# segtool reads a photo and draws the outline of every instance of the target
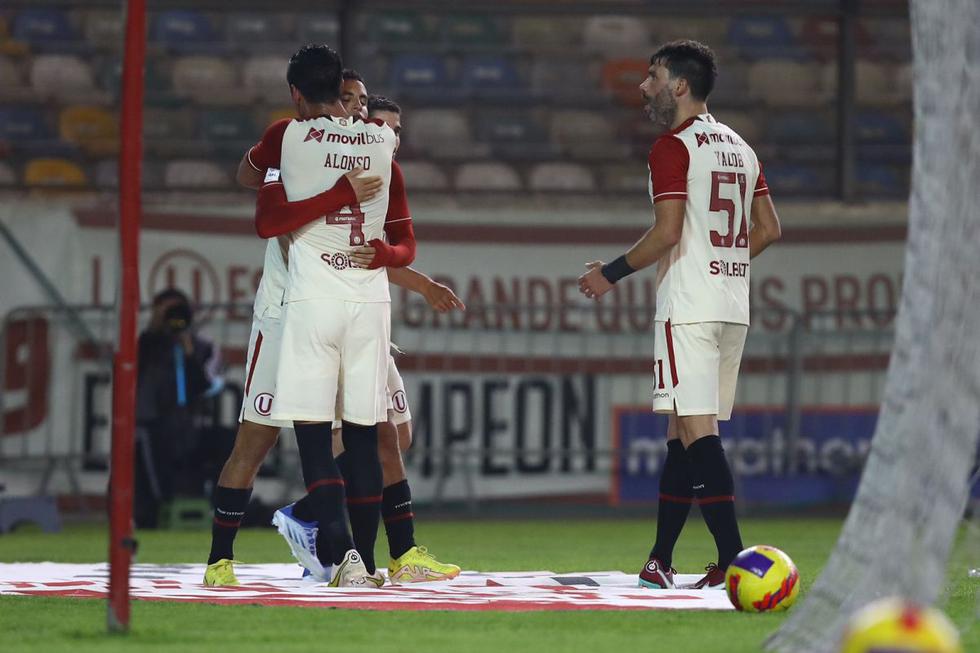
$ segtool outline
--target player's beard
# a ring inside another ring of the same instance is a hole
[[[651,98],[645,96],[647,102],[644,107],[644,111],[654,126],[657,133],[668,131],[671,127],[677,114],[677,104],[669,87],[665,86],[658,94]]]

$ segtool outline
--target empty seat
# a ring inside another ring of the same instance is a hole
[[[828,88],[824,70],[821,66],[782,60],[765,60],[753,64],[749,71],[749,97],[773,106],[806,106],[825,105],[831,99],[831,89]]]
[[[521,180],[516,170],[506,164],[498,162],[478,162],[459,165],[456,173],[455,184],[456,189],[460,191],[492,191],[501,192],[521,190],[522,186]]]
[[[448,84],[448,74],[443,56],[424,54],[404,54],[393,58],[390,73],[390,84],[401,92],[407,92],[430,89],[438,89],[444,87]]]
[[[732,19],[728,34],[728,42],[742,58],[753,60],[772,58],[800,58],[803,54],[797,43],[794,35],[787,19],[779,15],[762,15],[758,16],[739,16]]]
[[[832,168],[821,166],[794,164],[779,162],[766,165],[765,173],[768,186],[776,197],[784,195],[798,195],[814,197],[828,195],[834,191],[834,172]]]
[[[26,186],[43,187],[84,187],[87,183],[87,178],[82,168],[74,162],[65,159],[53,158],[38,158],[28,162],[24,172],[24,182]]]
[[[209,18],[204,14],[191,10],[170,10],[159,13],[153,21],[150,30],[152,42],[175,51],[214,51],[217,40],[217,36]]]
[[[17,144],[43,140],[51,137],[42,112],[35,106],[0,106],[0,142],[9,142]]]
[[[244,50],[254,52],[256,48],[276,47],[281,43],[291,40],[287,32],[287,18],[279,14],[247,12],[249,13],[233,13],[223,18],[222,23],[225,35],[225,39],[230,46]]]
[[[835,60],[838,54],[839,24],[837,19],[831,16],[811,16],[804,21],[801,29],[800,38],[801,44],[808,49],[811,55],[822,60]],[[856,41],[859,49],[864,49],[872,46],[872,40],[863,21],[858,21],[856,25]]]
[[[202,103],[222,102],[230,96],[236,94],[244,100],[248,99],[238,86],[238,81],[235,69],[225,60],[210,56],[199,55],[179,58],[175,63],[173,69],[173,85],[175,93],[181,97],[190,98]]]
[[[61,46],[75,42],[77,38],[67,15],[63,10],[53,7],[37,7],[20,10],[14,17],[11,30],[13,38],[29,45],[36,50],[44,50]]]
[[[421,161],[401,161],[400,165],[404,175],[406,187],[410,192],[419,191],[444,191],[449,189],[449,179],[446,173],[439,167],[431,162]]]
[[[499,46],[505,43],[506,39],[505,29],[499,18],[478,14],[450,14],[441,21],[441,31],[446,42],[456,46],[469,47],[488,47]]]
[[[633,163],[623,164],[625,163],[610,164],[603,167],[601,173],[603,190],[607,192],[642,197],[648,190],[649,171],[646,165],[638,161]]]
[[[603,90],[625,106],[638,107],[644,103],[639,86],[647,77],[650,64],[648,59],[627,58],[607,60],[602,66],[601,81]]]
[[[11,36],[10,23],[8,16],[0,14],[0,54],[20,57],[29,53],[30,47],[27,43],[17,40]]]
[[[567,99],[581,102],[598,97],[600,61],[592,56],[556,55],[541,55],[532,62],[530,76],[530,85],[535,94],[559,101]]]
[[[773,143],[784,145],[805,145],[834,144],[836,135],[836,125],[834,116],[823,112],[802,111],[779,112],[767,123],[766,134]]]
[[[164,182],[167,188],[215,189],[229,187],[231,182],[230,171],[212,161],[184,159],[171,161],[166,164],[164,175]]]
[[[208,144],[219,152],[233,156],[242,154],[259,138],[260,134],[253,123],[250,112],[243,110],[221,109],[203,111],[200,115],[199,120],[200,137]]]
[[[96,156],[102,156],[117,152],[119,143],[118,123],[116,117],[103,108],[86,106],[72,106],[64,109],[59,118],[59,131],[61,138],[65,141],[79,146],[85,153]]]
[[[408,136],[415,152],[433,152],[438,149],[441,144],[456,143],[465,146],[472,142],[471,130],[466,115],[459,111],[450,109],[421,109],[411,114],[411,122]]]
[[[428,23],[419,14],[405,11],[390,11],[367,16],[371,26],[369,37],[374,43],[382,47],[397,45],[408,45],[415,46],[432,42],[436,36]]]
[[[532,160],[553,159],[559,156],[561,152],[551,143],[548,127],[533,114],[525,110],[506,109],[498,110],[491,109],[479,113],[476,118],[476,133],[479,140],[490,144],[494,156],[503,159]]]
[[[303,14],[298,21],[297,38],[300,43],[326,43],[331,44],[338,42],[340,30],[339,20],[335,14]]]
[[[616,159],[628,156],[630,147],[618,138],[613,124],[603,113],[573,110],[556,111],[552,116],[551,131],[552,139],[565,152],[576,158],[591,159]]]
[[[462,86],[474,95],[486,97],[519,96],[522,92],[522,83],[514,63],[506,57],[494,55],[467,56],[462,63],[460,78]]]
[[[512,22],[511,29],[515,45],[522,50],[539,50],[560,49],[572,46],[578,46],[583,27],[581,19],[565,16],[532,16],[514,15]]]
[[[856,117],[856,128],[857,138],[860,143],[895,145],[908,144],[910,140],[910,136],[904,122],[897,115],[878,111],[860,111]]]
[[[538,191],[595,192],[596,188],[595,180],[589,169],[579,164],[562,162],[550,162],[535,165],[530,172],[529,186],[531,190]]]
[[[877,165],[861,163],[857,166],[856,182],[861,194],[868,197],[892,197],[902,195],[907,192],[906,175],[900,175],[899,170],[891,165]]]
[[[585,23],[583,33],[583,44],[587,51],[606,53],[627,53],[646,52],[650,47],[650,37],[648,29],[642,20],[633,16],[609,15],[596,15],[588,18]]]
[[[94,73],[89,63],[74,55],[39,55],[33,59],[29,75],[32,88],[41,98],[54,98],[65,102],[108,103],[108,95],[96,87]]]
[[[122,49],[124,39],[124,15],[122,11],[89,10],[85,12],[82,25],[84,39],[90,45],[99,49]]]
[[[106,159],[98,162],[95,167],[94,185],[101,189],[117,189],[119,184],[118,159]],[[163,184],[163,168],[155,161],[144,161],[141,170],[141,185],[143,189],[160,189]]]
[[[709,99],[709,103],[721,103],[734,106],[746,105],[750,103],[747,93],[749,76],[748,71],[748,66],[742,65],[730,65],[721,67],[716,78],[714,87]]]
[[[257,99],[271,101],[286,101],[289,97],[289,91],[286,79],[287,60],[277,56],[259,56],[249,58],[245,63],[243,70],[243,80],[244,86],[250,96]]]

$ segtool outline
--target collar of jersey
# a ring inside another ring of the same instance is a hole
[[[710,113],[705,113],[689,118],[676,128],[670,131],[670,134],[676,135],[685,130],[697,120],[714,123],[715,121],[713,117]]]

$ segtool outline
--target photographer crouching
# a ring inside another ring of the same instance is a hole
[[[199,476],[194,454],[197,448],[195,417],[202,399],[220,387],[220,381],[212,372],[217,360],[214,346],[193,332],[193,311],[186,295],[175,289],[167,289],[154,296],[150,323],[139,336],[135,455],[134,520],[137,528],[156,528],[159,524],[161,507],[172,500],[176,494],[200,495]]]

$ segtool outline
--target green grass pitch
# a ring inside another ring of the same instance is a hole
[[[105,635],[105,601],[84,599],[0,597],[0,652],[13,653],[23,651],[160,651],[237,653],[281,651],[464,652],[514,653],[560,651],[618,652],[666,650],[672,653],[736,653],[760,650],[763,639],[778,627],[786,615],[689,612],[566,612],[508,613],[478,612],[364,612],[332,609],[133,602],[132,631],[128,636]],[[417,535],[437,556],[473,570],[551,570],[558,572],[618,569],[635,573],[644,561],[654,532],[653,520],[511,521],[426,521],[422,518]],[[746,544],[768,543],[786,550],[799,566],[806,593],[834,545],[841,521],[824,519],[763,520],[743,520],[743,538]],[[0,562],[30,561],[91,562],[106,560],[106,535],[103,526],[70,527],[56,536],[27,531],[0,536]],[[965,543],[961,543],[951,565],[943,606],[963,634],[965,651],[980,651],[980,628],[976,626],[978,580],[967,579]],[[210,533],[202,531],[139,532],[139,563],[201,562],[206,557]],[[695,515],[679,543],[674,565],[684,573],[694,573],[714,556],[713,544],[703,524]],[[236,556],[246,562],[286,562],[291,558],[274,530],[249,530],[239,534]],[[387,560],[383,535],[379,537],[378,560]]]

